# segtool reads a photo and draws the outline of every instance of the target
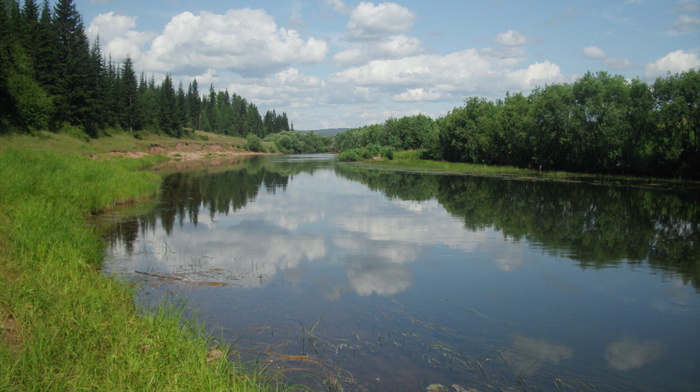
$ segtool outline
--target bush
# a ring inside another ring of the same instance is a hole
[[[357,161],[361,159],[360,155],[358,153],[358,149],[351,149],[343,152],[339,154],[338,159],[338,160],[346,162],[352,162]]]
[[[244,149],[255,152],[259,152],[264,151],[264,148],[259,137],[257,135],[250,133],[246,138],[247,141],[244,146]]]
[[[389,146],[388,146],[381,149],[381,157],[389,160],[393,160],[394,158],[395,150],[393,147]]]

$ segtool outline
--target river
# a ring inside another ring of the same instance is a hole
[[[189,315],[196,315],[218,340],[226,341],[241,360],[266,367],[291,383],[327,391],[699,391],[700,383],[700,194],[693,190],[413,173],[367,169],[333,161],[331,155],[239,157],[161,168],[164,179],[162,198],[139,213],[120,217],[108,237],[105,272],[140,284],[136,302],[185,301]]]

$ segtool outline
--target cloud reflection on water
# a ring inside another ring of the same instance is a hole
[[[664,345],[661,341],[651,340],[643,341],[635,337],[629,336],[625,336],[620,340],[609,344],[606,348],[605,358],[611,368],[622,371],[626,371],[641,367],[658,359],[664,351]]]
[[[196,227],[192,222],[183,223],[180,230],[173,230],[169,233],[159,226],[153,229],[144,245],[167,244],[168,252],[141,252],[146,258],[137,258],[135,269],[156,270],[163,274],[195,271],[203,269],[224,270],[236,279],[234,284],[245,287],[257,287],[264,283],[259,276],[272,277],[280,271],[294,269],[304,262],[338,263],[344,265],[348,285],[359,295],[390,295],[404,291],[412,285],[413,279],[406,264],[415,261],[426,247],[441,245],[467,253],[476,250],[480,243],[492,237],[491,232],[467,232],[460,221],[455,219],[435,200],[418,202],[387,199],[378,193],[367,193],[364,185],[336,177],[325,177],[323,183],[302,174],[292,178],[286,191],[275,195],[259,194],[254,203],[249,203],[231,215],[224,214],[212,215],[202,207]],[[327,197],[323,193],[342,188],[344,196],[351,197],[352,202],[344,202]],[[502,264],[511,265],[516,258],[509,252]],[[335,250],[329,254],[331,245]],[[312,208],[307,207],[312,200]]]

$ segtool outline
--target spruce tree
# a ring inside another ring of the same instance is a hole
[[[159,126],[160,130],[172,136],[178,137],[181,136],[181,131],[175,114],[177,110],[176,94],[173,87],[172,78],[168,73],[162,83],[158,95],[158,110]]]
[[[122,107],[124,112],[122,127],[129,130],[132,134],[135,129],[139,129],[142,125],[141,114],[140,112],[141,108],[139,97],[138,85],[131,58],[128,55],[124,62],[121,74],[121,88],[120,90],[122,102]]]
[[[202,104],[200,95],[198,89],[198,85],[196,77],[190,84],[188,88],[187,97],[187,105],[188,103],[187,111],[189,126],[193,129],[201,129],[201,108]]]
[[[55,31],[52,24],[52,13],[49,5],[48,0],[44,0],[42,7],[38,25],[34,64],[36,77],[37,80],[47,92],[51,93],[55,78],[56,71],[55,69],[57,61],[55,58],[56,48],[56,38]]]
[[[53,90],[57,107],[57,120],[74,125],[87,125],[89,111],[93,109],[89,105],[88,89],[93,84],[88,68],[85,64],[89,64],[89,43],[83,27],[82,19],[72,0],[59,0],[54,9],[53,21],[56,37],[55,63],[56,67],[54,75]]]

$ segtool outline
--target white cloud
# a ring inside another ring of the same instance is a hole
[[[495,44],[506,46],[522,46],[530,43],[529,38],[521,32],[513,30],[509,30],[499,34],[494,41]]]
[[[410,32],[412,28],[416,15],[408,9],[395,3],[383,3],[376,5],[369,2],[361,2],[350,14],[350,19],[346,27],[350,38],[360,40],[375,39]]]
[[[596,46],[587,46],[583,48],[583,56],[588,59],[603,59],[607,57],[607,54],[603,50]]]
[[[90,25],[87,29],[88,36],[92,41],[99,35],[101,49],[104,55],[112,58],[115,62],[121,62],[129,55],[136,63],[142,56],[142,48],[150,42],[155,37],[155,33],[149,32],[140,32],[135,30],[137,23],[137,17],[122,15],[111,11],[107,13],[98,15],[92,20]]]
[[[101,40],[108,42],[113,39],[124,35],[128,31],[135,28],[137,17],[116,14],[115,12],[111,11],[107,13],[98,15],[92,20],[90,25],[87,30],[88,36],[93,39],[99,34]]]
[[[588,59],[601,60],[602,64],[607,68],[613,70],[621,70],[630,69],[634,67],[633,62],[626,58],[622,59],[621,58],[609,57],[607,53],[598,47],[596,46],[585,46],[582,51],[583,57]]]
[[[427,89],[420,87],[422,88],[409,89],[399,94],[394,95],[393,99],[397,101],[409,101],[413,102],[428,101],[438,101],[441,97],[441,93],[433,89]]]
[[[666,76],[669,72],[673,74],[686,71],[691,69],[700,67],[700,59],[696,53],[688,53],[682,50],[678,50],[673,52],[672,52],[652,63],[648,63],[645,67],[645,76],[649,79]]]
[[[383,59],[391,59],[415,55],[425,52],[419,39],[401,34],[401,35],[392,36],[376,41],[367,41],[340,52],[333,57],[333,61],[336,65],[345,66],[362,64],[372,60]]]
[[[385,91],[394,92],[394,98],[401,101],[415,101],[420,98],[432,101],[439,100],[450,100],[476,94],[483,95],[510,90],[527,90],[549,83],[560,82],[564,80],[560,67],[548,61],[534,63],[524,69],[515,70],[499,67],[497,63],[473,49],[452,53],[446,56],[432,55],[422,55],[390,60],[376,60],[362,66],[350,68],[329,76],[329,83],[350,86],[360,86]]]
[[[699,17],[683,14],[678,17],[674,24],[674,28],[681,33],[685,33],[692,32],[700,30],[700,19]]]
[[[526,69],[519,70],[507,73],[506,77],[509,82],[509,85],[517,89],[527,91],[539,86],[552,83],[559,83],[564,81],[564,77],[559,66],[548,61],[537,62],[528,66]]]
[[[209,68],[228,70],[246,75],[261,74],[277,71],[295,62],[310,64],[324,60],[328,50],[327,42],[310,37],[306,40],[302,39],[297,31],[278,27],[273,18],[263,10],[241,9],[231,10],[222,15],[205,12],[195,15],[189,12],[184,12],[172,18],[163,31],[153,42],[147,54],[148,61],[147,68],[153,71],[166,72],[185,72],[189,70],[198,71]]]
[[[605,58],[604,63],[608,69],[617,70],[622,70],[634,68],[634,64],[628,59],[622,59],[610,57],[606,59]]]
[[[335,11],[342,14],[349,14],[351,10],[351,8],[346,5],[343,1],[339,0],[325,0],[326,7],[327,6],[331,8]]]

